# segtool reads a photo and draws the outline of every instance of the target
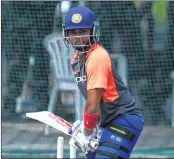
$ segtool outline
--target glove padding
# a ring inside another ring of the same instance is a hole
[[[79,133],[77,137],[72,137],[69,142],[69,144],[76,148],[76,149],[80,150],[85,153],[89,151],[91,152],[95,152],[98,146],[99,142],[99,140],[97,139],[92,139],[90,140],[86,138],[84,138],[82,132],[81,134]]]
[[[83,123],[78,120],[72,125],[72,126],[69,130],[70,135],[71,133],[72,138],[70,140],[69,144],[82,151],[86,153],[87,151],[91,151],[93,152],[97,149],[99,142],[99,140],[97,138],[97,128],[95,128],[93,129],[93,133],[90,135],[85,134],[84,131],[84,127]]]

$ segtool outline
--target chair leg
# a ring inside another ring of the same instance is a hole
[[[51,93],[50,100],[49,101],[48,110],[49,112],[53,112],[56,106],[56,101],[57,91],[57,87],[53,85],[53,87]],[[50,126],[48,125],[46,125],[45,130],[45,134],[44,132],[45,136],[48,136],[50,133]]]
[[[45,130],[44,134],[45,136],[49,136],[50,134],[50,129],[49,125],[47,125],[45,126]]]

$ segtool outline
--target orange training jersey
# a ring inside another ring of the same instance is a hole
[[[87,54],[78,58],[76,54],[72,59],[72,67],[77,84],[81,92],[86,99],[87,90],[98,88],[103,88],[106,90],[102,93],[102,97],[100,103],[100,117],[99,126],[106,127],[111,120],[112,120],[117,116],[121,114],[127,113],[130,114],[136,114],[140,116],[142,116],[141,112],[139,110],[136,106],[135,102],[135,98],[132,96],[127,87],[128,86],[125,86],[117,72],[115,67],[112,63],[111,59],[107,51],[99,44],[96,44],[91,47],[90,52],[89,50]]]

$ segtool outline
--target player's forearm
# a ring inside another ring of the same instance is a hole
[[[90,103],[87,102],[85,107],[84,110],[84,111],[90,115],[93,115],[98,114],[100,109],[99,110],[99,105],[97,102],[96,104]]]
[[[99,113],[100,109],[99,107],[102,93],[103,90],[101,89],[91,89],[93,90],[88,90],[87,93],[87,98],[85,107],[84,111],[90,115],[94,115],[98,113]]]
[[[84,124],[85,126],[84,127],[85,133],[89,135],[93,132],[93,128],[96,127],[97,121],[98,121],[99,111],[99,104],[95,105],[91,105],[88,103],[87,102],[84,110],[84,122],[89,122],[89,125],[85,124]]]
[[[88,134],[90,134],[96,126],[96,125],[98,122],[99,115],[100,111],[100,103],[101,97],[103,90],[104,89],[91,89],[93,90],[88,90],[87,93],[87,99],[86,104],[84,110],[83,118],[84,120],[84,124],[85,132]]]

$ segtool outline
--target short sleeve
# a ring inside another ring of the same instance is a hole
[[[108,61],[101,58],[96,60],[91,58],[87,63],[86,67],[87,79],[87,90],[98,88],[102,88],[106,89],[107,87],[108,78],[109,68]]]

